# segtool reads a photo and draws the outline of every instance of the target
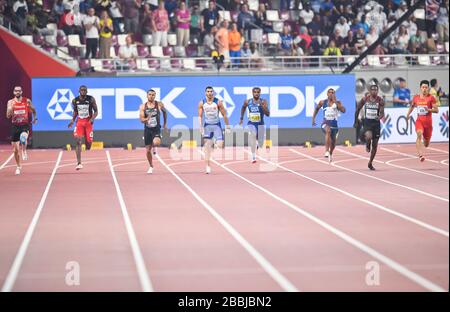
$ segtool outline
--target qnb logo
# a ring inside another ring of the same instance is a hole
[[[449,114],[448,110],[441,115],[440,118],[439,127],[440,125],[440,131],[443,136],[448,138],[449,136],[449,123],[448,125],[449,119]]]
[[[73,112],[71,103],[74,98],[74,95],[70,89],[57,89],[54,94],[47,106],[47,110],[49,114],[53,120],[68,120],[72,119],[72,112]]]
[[[383,140],[385,140],[391,136],[392,132],[391,127],[392,129],[392,120],[389,114],[382,118],[381,121],[381,136]]]

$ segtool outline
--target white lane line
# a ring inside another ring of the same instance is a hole
[[[392,162],[411,159],[409,157],[407,158],[395,159],[384,162],[385,161],[373,160],[377,163],[381,163],[384,164],[401,169],[421,174],[435,177],[440,179],[449,180],[448,178],[438,175],[433,174],[410,168],[406,167],[400,165],[392,164]],[[354,153],[343,150],[339,148],[335,149],[342,153],[356,157],[360,159],[363,159],[368,160],[371,158]],[[337,163],[336,161],[335,164]]]
[[[214,160],[211,161],[237,177],[277,200],[329,231],[358,249],[383,263],[407,278],[428,290],[432,291],[445,292],[446,290],[437,285],[418,274],[411,271],[397,262],[384,255],[372,248],[368,246],[342,231],[336,228],[286,200],[255,183],[240,175],[234,171],[226,167]],[[283,169],[293,172],[292,170],[283,167],[273,163]],[[321,184],[323,183],[313,180]],[[305,177],[306,178],[312,180],[311,178]],[[263,158],[257,156],[261,159]]]
[[[285,277],[254,247],[231,225],[202,198],[182,179],[157,155],[158,159],[177,180],[188,190],[197,201],[201,203],[204,208],[221,224],[225,229],[261,266],[280,286],[284,290],[290,292],[295,292],[300,291]]]
[[[2,170],[9,162],[14,156],[14,153],[12,153],[2,164],[0,167],[0,170]]]
[[[38,222],[51,186],[63,154],[60,150],[55,165],[47,184],[43,194],[32,219],[28,227],[25,235],[17,253],[13,263],[2,287],[2,292],[8,292],[12,291],[14,285],[16,280],[22,264],[29,245],[33,234]]]
[[[388,184],[403,188],[413,192],[415,192],[425,196],[440,200],[445,202],[449,202],[449,199],[432,194],[428,192],[422,191],[418,189],[410,187],[405,185],[390,181],[367,174],[354,170],[335,164],[331,163],[331,166],[336,167],[349,172],[356,174]],[[293,152],[306,158],[308,158],[324,164],[330,166],[328,162],[317,159],[305,154],[293,149],[289,150]]]
[[[114,183],[119,201],[121,210],[123,216],[126,229],[130,243],[135,263],[137,269],[138,275],[142,290],[145,292],[152,292],[153,290],[152,284],[148,273],[146,267],[139,245],[126,207],[116,176],[114,171],[110,154],[107,149],[106,153],[108,160],[110,170]]]
[[[447,154],[449,154],[449,151],[439,149],[431,147],[426,148],[434,151],[441,152]]]
[[[448,165],[448,163],[449,159],[444,159],[446,160],[442,160],[441,163],[441,164]]]
[[[419,161],[418,156],[413,155],[389,149],[384,147],[380,147],[380,149],[385,150],[385,151],[400,155],[411,158],[416,159]],[[427,158],[426,158],[425,162],[426,161],[434,163],[441,164],[441,163],[442,162]]]

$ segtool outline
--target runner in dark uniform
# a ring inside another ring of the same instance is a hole
[[[98,114],[98,111],[95,99],[91,96],[87,94],[87,87],[83,85],[79,89],[79,96],[72,100],[73,117],[70,123],[69,122],[68,128],[71,128],[77,118],[76,125],[74,129],[74,135],[77,144],[76,149],[77,163],[76,170],[79,170],[83,168],[81,161],[81,150],[82,140],[85,136],[86,149],[89,150],[93,141],[93,125],[94,121]]]
[[[362,133],[364,134],[366,141],[366,151],[371,153],[369,162],[367,167],[371,170],[375,170],[372,164],[376,154],[377,150],[378,143],[380,135],[381,126],[380,121],[384,116],[384,101],[378,94],[378,85],[370,85],[370,94],[361,99],[357,106],[355,114],[355,121],[354,125],[355,129],[361,121],[358,118],[360,110],[364,107],[364,117],[362,121],[363,126]]]
[[[8,119],[11,118],[12,122],[11,141],[14,149],[14,154],[17,166],[14,174],[19,175],[21,170],[19,151],[22,144],[22,154],[23,160],[27,160],[26,146],[31,123],[35,124],[37,120],[36,110],[29,99],[22,96],[22,89],[19,85],[14,88],[14,98],[8,101],[7,106],[7,111],[6,115]],[[29,118],[30,112],[33,114],[33,120],[30,122]]]
[[[151,89],[147,93],[147,102],[142,104],[140,107],[140,120],[144,125],[144,138],[146,149],[146,153],[149,164],[148,174],[153,174],[152,148],[161,145],[161,130],[160,117],[161,111],[163,114],[164,122],[163,127],[165,131],[167,128],[167,113],[163,103],[155,100],[156,95],[155,91]]]

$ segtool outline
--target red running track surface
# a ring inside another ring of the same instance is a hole
[[[84,170],[75,171],[75,156],[73,152],[31,150],[20,176],[14,176],[14,162],[9,151],[0,151],[0,186],[1,192],[0,225],[0,283],[4,291],[299,291],[413,291],[448,290],[449,262],[448,156],[449,144],[433,144],[427,152],[427,161],[420,163],[415,155],[414,145],[382,145],[378,153],[375,173],[367,169],[367,154],[362,146],[336,148],[332,166],[323,157],[323,148],[279,147],[276,167],[269,171],[261,170],[269,167],[263,158],[253,165],[248,160],[236,159],[237,155],[249,156],[240,148],[226,148],[235,156],[224,160],[217,156],[210,175],[204,174],[205,166],[198,149],[189,150],[194,160],[173,159],[169,150],[160,147],[153,175],[146,174],[148,166],[143,149],[130,151],[110,149],[83,153]],[[74,264],[79,265],[79,284],[70,285]],[[374,267],[379,269],[379,283],[370,283]]]

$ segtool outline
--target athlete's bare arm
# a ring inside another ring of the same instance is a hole
[[[437,103],[436,98],[434,98],[432,105],[432,109],[428,109],[428,112],[435,113],[439,113],[439,107]]]
[[[163,114],[163,129],[167,130],[167,112],[163,103],[162,102],[158,102],[159,108],[160,110]]]
[[[385,103],[383,99],[381,99],[380,106],[379,117],[378,115],[379,119],[380,120],[385,117],[384,111]]]
[[[337,108],[340,112],[345,113],[346,111],[346,110],[341,101],[337,101],[336,104],[337,104]]]
[[[312,126],[315,126],[316,124],[315,120],[316,116],[317,115],[319,110],[323,105],[323,100],[319,101],[319,102],[315,108],[314,113],[313,111],[312,122]]]
[[[149,119],[145,117],[144,108],[145,110],[145,104],[141,104],[139,110],[139,116],[140,120],[142,123],[146,123],[148,120]]]
[[[11,100],[9,102],[8,100],[7,107],[6,115],[7,119],[11,118],[13,113],[13,109],[12,108],[13,104]]]
[[[365,104],[365,97],[358,102],[355,113],[354,120],[354,126],[356,129],[359,123],[359,121],[358,119],[360,111]]]
[[[90,122],[93,123],[98,114],[98,108],[96,103],[95,98],[92,97],[93,102],[92,103],[93,114],[91,118],[90,117]]]
[[[71,128],[73,125],[78,115],[78,112],[76,108],[75,101],[74,99],[72,102],[73,114],[73,116],[71,121],[68,126],[68,128]]]
[[[28,102],[29,108],[32,113],[33,118],[32,121],[33,124],[37,124],[36,123],[38,119],[37,118],[37,113],[35,108],[31,101],[31,100],[28,99]]]
[[[408,121],[413,110],[416,106],[415,102],[414,101],[414,97],[413,100],[412,99],[411,104],[408,110],[406,117],[406,118]]]
[[[201,100],[198,105],[198,117],[199,125],[201,132],[202,134],[203,132],[203,120],[202,122],[203,116],[203,103]]]
[[[262,101],[262,108],[265,115],[269,117],[270,115],[270,110],[268,108],[268,104],[266,100],[264,98]]]
[[[245,100],[241,108],[240,120],[239,125],[242,125],[243,123],[243,119],[245,111],[248,106],[248,100]]]
[[[224,106],[222,101],[219,101],[218,104],[218,108],[224,119],[224,121],[227,127],[228,125],[229,127],[229,123],[225,107]]]

